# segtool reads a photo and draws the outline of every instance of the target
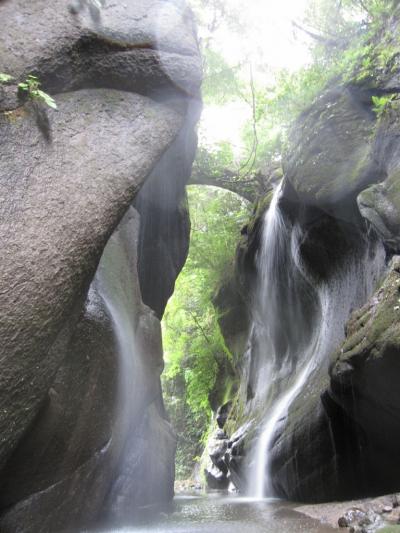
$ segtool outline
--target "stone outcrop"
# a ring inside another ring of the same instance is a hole
[[[162,408],[159,378],[163,365],[160,324],[151,310],[142,304],[136,271],[139,216],[131,209],[110,239],[103,253],[96,276],[90,288],[83,315],[74,331],[54,380],[34,421],[16,447],[2,472],[1,505],[6,511],[0,520],[3,531],[56,531],[99,519],[100,509],[102,519],[116,522],[134,518],[135,510],[141,505],[166,501],[173,493],[175,437]],[[127,355],[121,346],[121,333],[112,321],[124,319],[123,332],[132,344],[131,350]]]
[[[162,317],[167,301],[173,292],[175,281],[185,262],[188,253],[190,233],[190,222],[185,188],[195,154],[197,142],[195,127],[199,114],[199,105],[196,100],[190,103],[190,110],[186,120],[177,137],[160,160],[135,199],[135,207],[141,215],[141,226],[139,246],[140,252],[138,268],[143,298],[144,302],[156,311],[158,318]],[[164,176],[170,176],[174,179],[166,180]]]
[[[229,484],[229,480],[227,476],[228,470],[225,460],[225,455],[228,448],[228,441],[227,436],[222,429],[216,429],[213,433],[208,442],[206,453],[208,456],[208,462],[204,471],[205,480],[209,488],[222,490],[227,488]]]
[[[400,338],[399,322],[400,302],[400,259],[397,255],[391,262],[389,272],[382,285],[366,305],[353,313],[347,325],[346,340],[334,358],[330,373],[330,386],[329,393],[333,400],[359,429],[358,434],[359,452],[356,463],[359,467],[358,475],[366,487],[373,487],[375,492],[388,492],[398,487],[399,469],[393,459],[396,453],[398,440],[400,436],[399,416],[400,408],[400,396],[397,380],[399,370]]]
[[[0,268],[1,339],[0,416],[0,527],[2,531],[54,532],[110,516],[131,519],[138,506],[169,499],[173,490],[174,437],[163,410],[159,379],[163,363],[159,322],[153,312],[142,304],[136,262],[170,271],[165,288],[161,283],[151,299],[143,281],[144,299],[161,315],[187,251],[188,217],[184,207],[184,182],[188,179],[196,141],[193,128],[198,116],[198,91],[202,70],[191,12],[181,0],[162,1],[102,2],[102,8],[90,1],[8,1],[0,3],[0,16],[4,27],[0,37],[0,72],[7,72],[16,80],[0,88],[0,239],[4,252]],[[120,345],[116,325],[93,280],[107,241],[109,249],[123,249],[128,259],[133,329],[138,344],[133,379],[132,411],[126,413],[120,403]],[[150,233],[145,223],[139,231],[139,217],[131,213],[120,227],[120,222],[147,178],[158,185],[152,189],[153,203],[137,207],[145,222],[162,202],[163,188],[172,190],[166,217],[174,218],[169,239],[183,242],[166,253],[149,255],[142,247]],[[59,110],[48,109],[40,102],[18,95],[16,84],[31,74],[38,76],[43,89],[55,98]]]
[[[351,208],[346,207],[353,202],[358,193],[369,184],[380,180],[382,173],[372,152],[375,123],[376,118],[370,106],[364,102],[365,95],[344,87],[339,87],[328,91],[320,97],[299,118],[292,131],[290,144],[284,166],[285,176],[292,186],[299,200],[308,205],[315,205],[342,217],[351,216]]]

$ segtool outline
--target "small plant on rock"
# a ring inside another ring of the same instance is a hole
[[[386,111],[387,111],[390,104],[393,100],[394,99],[394,95],[385,95],[383,96],[372,96],[373,110],[376,114],[379,119]]]
[[[18,90],[22,92],[27,94],[28,98],[35,101],[39,101],[45,103],[49,107],[53,109],[57,109],[57,105],[54,99],[49,95],[40,89],[41,84],[38,78],[33,75],[29,75],[24,82],[18,83]]]

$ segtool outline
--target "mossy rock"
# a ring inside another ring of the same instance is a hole
[[[400,533],[400,525],[393,525],[389,526],[386,526],[378,530],[378,533]]]
[[[357,199],[360,212],[364,218],[368,220],[388,247],[397,253],[400,249],[400,156],[398,131],[400,126],[400,98],[390,99],[379,121],[379,127],[376,132],[374,150],[374,159],[380,162],[384,178],[380,183],[376,183],[362,191]]]
[[[400,389],[398,385],[398,377],[400,373],[400,257],[396,256],[392,261],[389,272],[381,286],[365,306],[355,312],[347,325],[347,338],[336,354],[330,373],[331,380],[329,394],[336,404],[341,407],[356,428],[362,442],[360,459],[363,474],[370,493],[388,493],[397,491],[400,477],[400,467],[398,463],[398,443],[400,439]]]
[[[377,292],[366,305],[354,313],[347,325],[347,338],[340,350],[339,356],[335,364],[351,363],[353,358],[357,357],[366,361],[370,358],[383,358],[383,350],[389,344],[400,348],[400,257],[396,256],[392,261],[389,273],[382,285]]]

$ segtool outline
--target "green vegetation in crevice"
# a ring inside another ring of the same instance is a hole
[[[186,264],[176,283],[175,292],[167,307],[163,322],[163,337],[166,366],[162,378],[166,407],[178,436],[178,445],[176,463],[176,473],[178,480],[190,477],[207,439],[212,413],[226,397],[225,391],[233,389],[234,373],[232,366],[232,357],[225,343],[218,324],[218,315],[212,302],[216,286],[233,260],[240,229],[248,215],[248,206],[240,197],[226,191],[211,187],[191,186],[188,192],[192,225],[190,251]]]
[[[389,110],[390,106],[393,101],[395,97],[392,93],[391,95],[377,96],[373,96],[371,97],[373,105],[373,110],[376,114],[378,119],[379,118],[380,118]]]
[[[40,89],[41,83],[37,77],[33,75],[29,75],[24,82],[18,83],[18,90],[29,99],[38,102],[42,102],[52,109],[57,109],[57,105],[55,101],[51,96]]]

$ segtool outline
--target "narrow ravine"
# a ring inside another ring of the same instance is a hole
[[[0,0],[0,357],[0,533],[326,533],[337,527],[352,533],[400,532],[400,173],[400,0],[51,0]]]

